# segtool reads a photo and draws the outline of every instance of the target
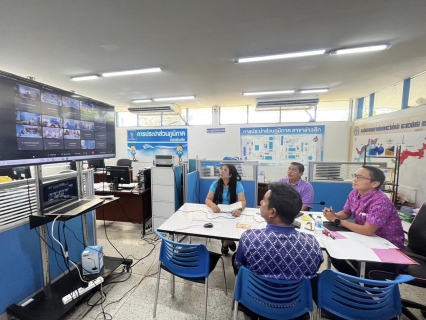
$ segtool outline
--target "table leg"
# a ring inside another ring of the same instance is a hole
[[[172,273],[171,275],[171,296],[174,297],[175,289],[175,277]],[[174,234],[172,234],[174,233],[170,234],[170,238],[173,242],[174,240]]]
[[[364,278],[365,278],[365,273],[366,263],[365,261],[361,261],[360,263],[359,261],[359,277]]]

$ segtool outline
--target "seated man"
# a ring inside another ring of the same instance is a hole
[[[287,280],[299,280],[315,278],[318,270],[323,261],[323,255],[319,244],[313,235],[296,231],[292,223],[299,212],[302,202],[298,192],[287,183],[274,183],[269,185],[269,189],[261,202],[260,213],[267,223],[267,228],[248,230],[242,234],[237,251],[233,257],[234,272],[238,273],[238,268],[244,265],[253,272],[264,277]],[[257,319],[258,316],[243,306],[243,310],[251,319]]]
[[[404,233],[398,213],[392,201],[379,189],[385,180],[385,174],[378,167],[369,166],[364,166],[357,170],[353,177],[353,188],[348,197],[343,210],[335,213],[332,208],[324,208],[323,212],[325,217],[330,221],[338,225],[360,234],[370,236],[374,234],[386,239],[392,243],[401,250],[405,250],[404,241]],[[356,271],[348,264],[344,260],[332,259],[331,260],[333,264],[339,271],[354,275],[356,275]],[[376,268],[389,271],[395,271],[396,264],[380,264],[368,263],[366,269]],[[354,222],[346,221],[350,216],[354,216]]]
[[[287,173],[287,178],[282,178],[277,182],[282,182],[290,184],[297,190],[300,195],[302,199],[302,211],[309,211],[313,205],[314,195],[314,191],[312,185],[308,182],[302,179],[301,178],[304,172],[304,165],[300,163],[296,162],[292,162],[289,167]]]

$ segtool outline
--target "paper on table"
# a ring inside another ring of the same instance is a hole
[[[380,258],[371,250],[365,246],[356,241],[350,239],[346,239],[334,240],[328,237],[326,238],[322,238],[322,243],[331,257],[338,259],[349,259],[361,261],[366,261],[381,262]]]
[[[390,263],[407,264],[419,264],[413,260],[409,257],[404,254],[400,251],[396,249],[373,249],[374,253],[375,252],[382,262]]]
[[[219,213],[215,213],[211,211],[211,208],[208,213],[208,218],[213,219],[221,217],[224,218],[230,219],[234,219],[237,217],[232,216],[231,212],[225,213],[221,212]]]
[[[363,235],[355,233],[356,232],[339,232],[347,238],[356,241],[369,248],[386,249],[390,249],[397,248],[397,247],[387,240],[376,235],[368,236]]]
[[[223,213],[232,212],[235,210],[242,209],[242,203],[243,202],[239,201],[229,205],[221,204],[219,204],[217,205]]]

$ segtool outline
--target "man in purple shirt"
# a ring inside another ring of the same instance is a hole
[[[390,200],[379,188],[385,180],[384,173],[378,168],[370,166],[364,166],[358,169],[354,175],[353,182],[353,190],[349,195],[343,210],[336,214],[331,207],[323,210],[324,216],[330,221],[338,225],[357,233],[369,236],[375,234],[391,242],[401,250],[405,250],[404,241],[404,232],[396,208]],[[353,274],[353,270],[347,269],[343,266],[340,266],[341,260],[331,259],[337,270],[343,269],[349,273]],[[354,223],[346,220],[352,215],[354,219]],[[384,269],[383,264],[381,264],[380,269]],[[395,265],[390,266],[394,269]]]
[[[302,199],[302,211],[309,211],[313,205],[314,195],[314,191],[312,185],[306,181],[301,178],[304,172],[304,165],[300,163],[296,162],[292,162],[289,167],[287,173],[287,178],[283,178],[278,181],[279,182],[287,183],[293,186],[297,190],[300,195]]]

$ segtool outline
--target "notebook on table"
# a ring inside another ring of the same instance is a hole
[[[46,216],[55,216],[60,215],[68,217],[71,216],[76,216],[102,203],[104,200],[94,196],[88,196],[79,199],[78,190],[77,178],[75,177],[42,184],[40,191],[40,199],[41,213]]]

